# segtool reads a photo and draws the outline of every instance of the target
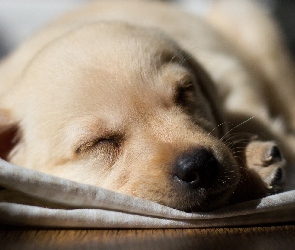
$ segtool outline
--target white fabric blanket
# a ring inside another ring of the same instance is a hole
[[[75,228],[189,228],[239,226],[288,222],[295,221],[295,190],[267,197],[261,200],[250,201],[209,213],[186,213],[145,200],[121,194],[100,188],[75,182],[19,167],[0,159],[0,222],[7,224],[44,227]]]

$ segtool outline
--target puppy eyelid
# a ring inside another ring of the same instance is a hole
[[[119,142],[119,138],[116,136],[105,136],[107,137],[102,137],[91,140],[81,144],[78,148],[76,148],[75,152],[78,154],[85,152],[86,152],[91,149],[95,147],[96,146],[100,146],[98,145],[104,146],[102,145],[110,144],[115,147],[118,147],[120,143]]]

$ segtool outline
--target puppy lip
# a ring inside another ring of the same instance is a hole
[[[219,184],[218,188],[214,188],[214,182],[209,188],[200,187],[196,187],[190,183],[185,183],[180,180],[175,176],[173,178],[175,182],[179,185],[182,192],[187,193],[183,196],[186,196],[182,202],[179,202],[179,204],[187,204],[184,206],[180,206],[176,204],[174,207],[176,209],[187,212],[209,212],[218,209],[223,206],[227,204],[231,197],[235,189],[238,184],[239,180],[236,181],[222,186]],[[204,191],[206,193],[204,196]]]
[[[201,202],[194,202],[194,204],[189,204],[185,207],[179,208],[175,208],[186,212],[192,213],[195,212],[210,212],[218,209],[226,205],[231,195],[231,189],[227,190],[221,190],[212,194],[210,194]]]

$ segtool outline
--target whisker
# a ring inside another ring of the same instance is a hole
[[[247,147],[235,147],[235,149],[245,149]]]
[[[188,50],[190,49],[188,48],[193,48],[193,45],[195,48],[195,44],[196,46],[198,41],[197,39],[190,42],[187,42],[183,47]],[[178,56],[182,54],[183,54],[183,50],[179,48],[174,54],[170,61],[170,62],[172,61]]]
[[[224,122],[219,124],[209,132],[208,135],[210,135],[217,129],[221,126],[229,122]]]
[[[235,133],[231,133],[223,136],[223,139],[229,139],[235,136],[243,136],[241,135],[251,137],[256,136],[256,134],[245,132],[237,132]]]
[[[230,133],[230,132],[246,123],[253,119],[255,116],[253,116],[248,119],[242,122],[231,129],[223,135],[220,139],[221,140],[223,140],[224,137]]]
[[[243,152],[245,151],[242,150],[237,151],[233,152],[233,154],[234,156]]]
[[[229,140],[223,143],[226,145],[232,144],[243,143],[249,142],[251,139],[247,138],[239,138],[241,139]]]
[[[245,144],[245,145],[249,143],[250,140],[248,139],[239,139],[241,140],[232,141],[224,144],[227,145],[225,146],[231,147],[237,144]]]
[[[237,141],[244,140],[248,140],[248,141],[252,139],[250,138],[244,138],[246,137],[243,138],[239,137],[241,138],[235,137],[231,137],[233,138],[228,138],[224,141],[223,142],[224,144]]]

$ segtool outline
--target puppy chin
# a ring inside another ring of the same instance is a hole
[[[166,204],[169,206],[181,211],[190,212],[205,212],[212,211],[230,204],[230,200],[236,188],[237,184],[236,183],[224,189],[212,191],[203,189],[196,191],[192,191],[184,193],[179,193],[179,198],[175,200],[175,204]]]

